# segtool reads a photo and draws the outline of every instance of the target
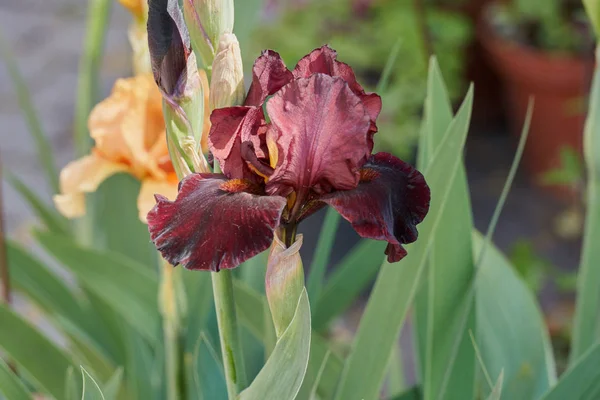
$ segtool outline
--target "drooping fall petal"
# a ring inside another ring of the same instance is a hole
[[[319,199],[335,208],[345,219],[349,221],[360,236],[380,240],[385,240],[389,243],[385,252],[389,262],[397,262],[407,254],[402,244],[414,242],[418,234],[416,225],[422,221],[428,212],[430,199],[430,192],[422,174],[410,165],[387,153],[374,154],[361,171],[361,181],[354,190],[333,192]]]
[[[289,71],[278,53],[271,50],[265,50],[255,62],[253,68],[252,82],[244,105],[260,107],[264,101],[268,96],[273,94],[285,85],[291,81],[294,77],[291,71]]]
[[[241,180],[227,180],[222,174],[191,174],[180,183],[179,194],[174,202],[162,196],[156,196],[157,203],[147,216],[150,235],[152,240],[165,259],[173,265],[181,264],[187,269],[216,271],[233,268],[248,259],[268,248],[273,240],[274,230],[278,225],[287,200],[277,196],[262,196],[257,193],[260,189],[252,183]]]
[[[319,194],[326,193],[332,190],[347,190],[356,187],[360,178],[359,170],[369,157],[368,133],[370,124],[370,118],[359,98],[350,89],[343,79],[321,74],[315,74],[307,78],[302,78],[294,81],[285,86],[272,97],[267,104],[267,112],[271,120],[269,136],[274,135],[278,150],[278,162],[267,184],[267,190],[270,194],[287,195],[293,190],[300,194],[310,189]]]
[[[60,173],[60,187],[61,193],[54,196],[53,200],[57,208],[62,214],[68,218],[72,218],[83,216],[86,210],[85,203],[85,194],[94,192],[103,181],[114,174],[127,171],[127,166],[107,160],[95,154],[91,154],[68,164]]]

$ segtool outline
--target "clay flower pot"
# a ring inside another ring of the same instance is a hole
[[[525,166],[537,183],[540,175],[549,170],[560,167],[560,150],[566,145],[582,153],[582,138],[585,119],[585,101],[587,82],[586,70],[589,66],[584,58],[550,54],[521,44],[509,41],[496,34],[483,14],[478,27],[478,36],[489,58],[503,81],[505,101],[512,132],[520,136],[530,96],[536,99],[528,139],[523,160]]]

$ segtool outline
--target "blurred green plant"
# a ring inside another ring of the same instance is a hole
[[[507,2],[497,2],[489,9],[491,21],[499,33],[511,40],[546,51],[574,54],[581,54],[588,50],[591,41],[591,37],[583,5],[580,0],[514,0]]]
[[[470,23],[466,17],[446,11],[434,4],[427,4],[421,9],[412,1],[380,0],[364,2],[365,6],[359,6],[350,1],[345,0],[311,1],[301,3],[290,2],[276,11],[277,15],[274,20],[263,24],[254,34],[245,64],[249,65],[262,49],[277,49],[289,66],[310,50],[326,43],[339,52],[341,60],[351,65],[366,87],[374,90],[393,48],[397,53],[385,90],[377,92],[382,96],[383,108],[378,120],[378,146],[407,158],[412,155],[417,140],[427,79],[427,66],[430,49],[435,53],[443,67],[451,98],[457,100],[464,87],[465,50],[472,35]],[[425,19],[427,32],[422,31],[421,18]]]

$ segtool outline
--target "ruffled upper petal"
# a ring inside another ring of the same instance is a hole
[[[372,150],[372,135],[377,131],[376,120],[382,108],[382,104],[380,96],[374,93],[366,93],[363,88],[358,82],[352,68],[347,64],[336,60],[338,52],[326,45],[314,50],[300,60],[292,72],[295,78],[304,78],[316,73],[322,73],[327,75],[340,77],[346,81],[353,92],[361,99],[371,118],[370,139],[370,145]]]
[[[291,71],[289,71],[278,53],[271,50],[265,50],[261,55],[254,63],[252,81],[245,103],[245,105],[259,107],[269,95],[273,94],[286,84],[290,82],[294,77]]]
[[[245,179],[255,182],[259,182],[263,180],[252,171],[244,159],[242,151],[242,143],[251,142],[258,158],[264,158],[263,146],[266,150],[266,141],[264,131],[261,127],[264,123],[262,108],[237,106],[213,110],[211,117],[211,127],[209,135],[209,147],[215,157],[218,161],[223,172],[230,179]]]
[[[374,154],[361,171],[361,181],[354,190],[333,192],[320,198],[320,200],[334,207],[344,218],[350,222],[359,235],[363,237],[389,241],[385,252],[389,262],[396,262],[403,258],[407,253],[401,244],[415,242],[418,234],[416,225],[424,219],[429,209],[430,195],[429,189],[422,174],[410,165],[387,153]]]
[[[341,190],[353,189],[358,184],[360,168],[368,158],[370,151],[367,138],[370,124],[370,119],[361,101],[349,88],[343,79],[320,74],[315,74],[307,78],[298,79],[285,86],[267,102],[267,112],[271,120],[270,132],[266,136],[276,138],[278,158],[274,172],[268,180],[267,189],[269,193],[287,196],[290,192],[305,193],[311,190],[319,194],[328,192],[334,189]]]
[[[249,182],[241,180],[227,180],[222,174],[192,174],[182,180],[176,201],[171,201],[161,196],[156,197],[157,203],[147,216],[150,235],[152,240],[165,259],[173,265],[181,264],[187,269],[216,271],[233,268],[269,247],[273,239],[275,229],[279,223],[286,200],[278,196],[261,196],[259,187]]]

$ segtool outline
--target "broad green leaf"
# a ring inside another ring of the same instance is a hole
[[[77,294],[65,284],[63,279],[59,277],[28,251],[15,242],[9,240],[6,244],[7,254],[12,281],[16,289],[23,292],[43,310],[50,315],[60,315],[70,321],[84,326],[89,319],[84,306],[84,297]]]
[[[164,379],[156,374],[157,361],[154,356],[157,354],[162,354],[162,348],[153,349],[132,328],[126,327],[124,334],[126,359],[124,367],[125,374],[125,378],[132,393],[131,399],[157,400],[161,400],[165,398],[162,391],[163,386],[162,384]]]
[[[82,376],[83,387],[82,400],[105,400],[104,396],[100,387],[96,381],[84,367],[80,367]]]
[[[428,252],[434,243],[430,239],[436,234],[451,187],[451,183],[459,169],[470,118],[473,96],[473,91],[471,87],[464,101],[424,174],[433,194],[429,214],[423,223],[419,226],[420,238],[415,244],[407,246],[408,254],[399,265],[385,263],[381,269],[362,318],[350,353],[346,361],[335,399],[339,400],[353,398],[373,399],[377,397],[385,376],[388,360],[405,318],[417,290]],[[366,376],[364,371],[370,371]]]
[[[312,303],[316,305],[320,298],[326,271],[329,262],[341,216],[335,209],[329,207],[326,212],[325,218],[319,234],[319,239],[314,254],[313,260],[310,267],[307,283],[307,292]],[[313,307],[312,312],[315,316],[317,307]]]
[[[20,72],[15,58],[4,39],[4,35],[0,31],[0,55],[6,64],[10,79],[14,86],[18,101],[23,113],[30,132],[34,140],[37,153],[37,158],[40,162],[42,169],[46,175],[47,181],[53,193],[57,193],[59,189],[58,175],[51,144],[43,128],[37,113],[34,108],[33,100],[23,77]]]
[[[318,387],[320,383],[328,361],[331,354],[331,350],[328,350],[324,357],[313,384],[308,399],[311,399],[316,398]]]
[[[407,386],[405,380],[404,368],[403,364],[402,353],[401,347],[399,341],[395,344],[392,355],[390,358],[388,369],[388,382],[387,384],[389,393],[400,393],[404,391]]]
[[[299,299],[297,308],[294,316],[288,327],[280,337],[271,355],[263,368],[249,387],[240,393],[239,400],[289,399],[294,399],[299,391],[306,372],[309,358],[311,333],[310,322],[310,308],[305,288]]]
[[[36,383],[36,387],[58,399],[66,399],[65,384],[67,369],[73,366],[71,359],[39,331],[6,306],[1,304],[0,309],[0,348],[15,362],[18,368],[26,372]]]
[[[121,173],[109,178],[101,184],[93,195],[94,223],[93,229],[96,240],[100,242],[101,247],[124,255],[136,261],[151,271],[156,273],[158,269],[158,256],[155,248],[150,240],[147,226],[141,222],[137,204],[137,200],[141,185],[139,181],[129,174]]]
[[[188,372],[188,379],[191,379],[198,397],[191,397],[192,400],[198,398],[206,400],[227,398],[227,388],[221,358],[219,354],[204,332],[199,335],[192,357],[186,361]]]
[[[600,344],[596,344],[578,359],[564,374],[555,386],[540,399],[544,400],[597,400],[600,396]],[[505,399],[512,399],[506,395]]]
[[[260,292],[264,292],[265,278],[266,269],[269,251],[265,251],[245,262],[238,268],[240,279],[253,289]]]
[[[152,342],[156,341],[159,318],[157,302],[158,285],[157,276],[136,262],[118,254],[82,248],[70,240],[45,233],[38,232],[36,236],[39,242],[58,260],[62,262],[65,267],[69,268],[86,288],[103,300],[142,336]]]
[[[528,400],[538,398],[557,380],[549,337],[542,314],[534,296],[504,256],[491,243],[477,272],[476,285],[476,308],[478,325],[477,338],[483,362],[491,376],[498,376],[503,370],[503,397],[512,400]],[[483,246],[484,240],[479,234],[474,234],[473,239],[476,257]]]
[[[474,280],[472,280],[464,297],[464,303],[458,313],[457,322],[459,329],[468,325],[468,321],[473,315],[473,299],[475,296],[475,283],[487,249],[490,245],[493,234],[514,179],[525,146],[532,113],[532,103],[530,102],[527,112],[526,118],[519,144],[516,152],[507,178],[496,206],[486,233],[483,245],[479,251],[479,256],[476,262],[477,267]],[[450,386],[451,376],[457,369],[449,369],[443,374],[439,396],[443,397]],[[464,345],[464,341],[460,337],[456,337],[450,347],[451,360],[455,360],[459,353],[460,346]],[[486,369],[486,377],[488,382],[492,382],[489,376]],[[476,355],[481,359],[480,354]]]
[[[322,291],[313,316],[313,330],[322,331],[326,329],[331,320],[340,315],[350,307],[360,293],[366,289],[376,276],[382,261],[382,255],[386,246],[386,242],[362,239],[334,268]]]
[[[587,187],[587,213],[584,232],[582,253],[578,276],[577,289],[577,301],[574,319],[572,344],[570,362],[573,363],[595,344],[600,340],[600,278],[600,247],[598,243],[600,239],[600,103],[600,70],[596,69],[592,85],[592,91],[590,97],[590,107],[584,133],[584,150],[588,176]],[[593,7],[598,7],[597,2]]]
[[[64,217],[53,208],[40,199],[38,195],[28,187],[17,177],[9,173],[5,175],[7,180],[11,185],[22,197],[28,204],[48,230],[56,234],[69,235],[71,234],[71,228],[69,223],[65,217]]]
[[[496,382],[496,383],[492,389],[491,392],[487,398],[487,400],[500,400],[501,398],[502,389],[503,385],[503,371],[501,371]]]
[[[21,381],[4,361],[0,357],[0,395],[1,395],[10,400],[31,400],[32,396]]]
[[[468,291],[474,272],[471,237],[473,226],[469,193],[464,165],[460,163],[458,171],[450,184],[451,188],[435,235],[428,239],[434,242],[429,253],[427,278],[416,299],[415,315],[419,348],[421,374],[423,381],[422,387],[425,400],[469,398],[474,397],[475,357],[467,332],[475,329],[475,318],[473,308],[466,324],[461,326],[461,306],[467,301]],[[420,153],[419,165],[422,170],[433,162],[432,158],[443,140],[452,120],[451,104],[436,59],[432,58],[430,64],[427,97],[425,103],[425,116],[420,145],[425,150]],[[452,383],[442,395],[440,390],[447,371],[451,371],[450,379]],[[460,340],[458,355],[454,356],[453,345],[456,340]]]
[[[124,371],[122,367],[119,367],[105,384],[103,392],[106,400],[111,400],[118,399],[121,388],[123,377],[123,373]],[[131,397],[128,396],[124,396],[123,399],[127,399]]]
[[[275,338],[274,328],[271,320],[267,303],[265,297],[254,291],[242,282],[234,279],[234,284],[236,303],[236,307],[241,323],[251,331],[258,339],[263,339],[266,347],[270,337]],[[311,339],[310,354],[308,367],[300,393],[308,394],[312,388],[312,384],[315,380],[316,376],[325,356],[329,351],[328,343],[318,334],[313,332]],[[318,393],[323,398],[332,398],[336,385],[342,369],[342,364],[340,358],[334,354],[331,354],[326,364],[323,376],[319,383]]]

